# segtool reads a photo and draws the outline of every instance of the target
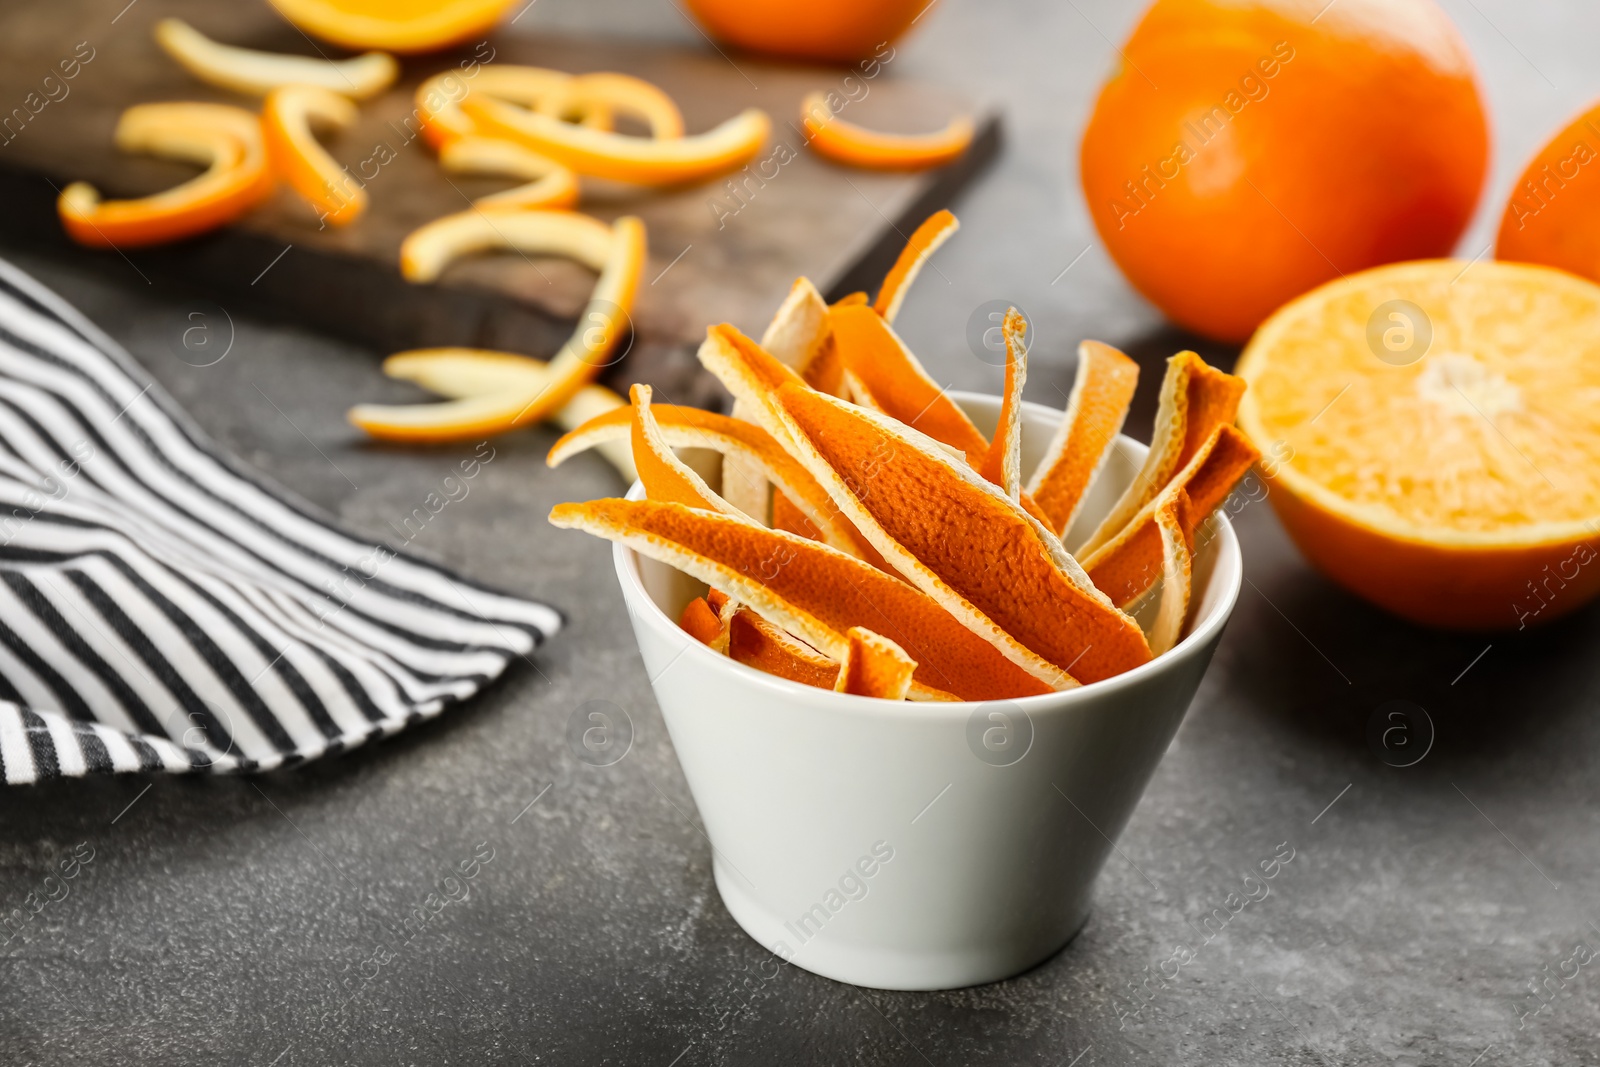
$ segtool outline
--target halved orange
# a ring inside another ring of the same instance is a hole
[[[403,53],[431,51],[466,41],[491,29],[513,0],[269,0],[279,13],[300,29],[316,37],[352,49],[374,48]]]
[[[1262,326],[1239,360],[1238,373],[1249,383],[1238,421],[1277,467],[1269,497],[1292,537],[1312,562],[1339,583],[1400,616],[1429,625],[1478,630],[1524,627],[1573,611],[1600,591],[1600,286],[1551,268],[1498,262],[1421,261],[1368,270],[1323,286],[1283,307]]]

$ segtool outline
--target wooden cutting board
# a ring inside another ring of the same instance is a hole
[[[691,355],[709,323],[729,321],[752,333],[760,330],[797,275],[808,275],[830,296],[874,287],[915,223],[950,200],[998,151],[998,117],[943,89],[896,79],[893,48],[866,70],[777,64],[734,53],[501,32],[455,51],[405,60],[400,84],[362,106],[358,126],[328,142],[331,152],[365,180],[371,208],[355,225],[321,230],[313,213],[287,190],[232,228],[175,246],[123,252],[79,249],[63,237],[54,209],[56,190],[73,180],[90,180],[108,196],[143,195],[192,177],[192,167],[117,153],[111,135],[120,112],[134,102],[209,99],[255,108],[259,102],[200,84],[160,51],[151,34],[157,20],[173,14],[226,43],[285,52],[341,54],[307,39],[260,0],[139,0],[118,12],[103,0],[54,0],[0,13],[0,239],[67,254],[135,284],[175,284],[225,303],[286,318],[387,351],[452,343],[547,355],[560,346],[593,283],[592,275],[571,263],[501,252],[458,262],[434,285],[412,285],[399,277],[396,254],[405,235],[431,219],[467,209],[471,198],[509,185],[503,180],[445,175],[415,130],[413,90],[424,77],[484,60],[584,71],[621,70],[655,82],[678,101],[691,134],[708,128],[750,105],[763,108],[774,118],[773,136],[752,167],[715,183],[663,191],[586,181],[583,210],[604,219],[637,213],[647,225],[650,251],[629,357],[608,373],[615,382],[650,380],[681,402],[715,402]],[[980,134],[966,158],[945,169],[917,174],[881,174],[833,166],[805,149],[798,118],[801,96],[816,89],[838,92],[846,119],[881,129],[914,131],[938,128],[958,111],[980,114]]]

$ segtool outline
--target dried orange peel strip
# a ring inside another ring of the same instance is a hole
[[[836,692],[892,700],[904,700],[908,695],[917,664],[896,643],[863,627],[851,627],[846,633],[847,647],[833,688]]]
[[[1021,666],[1043,660],[1049,669],[1035,676],[1057,687],[1109,677],[1149,660],[1149,648],[1136,622],[1113,606],[1042,524],[930,438],[894,420],[813,391],[736,330],[726,325],[712,328],[700,351],[702,363],[735,395],[759,404],[765,426],[794,444],[794,454],[858,529],[896,570],[959,621]]]
[[[480,94],[530,108],[567,85],[574,76],[553,69],[507,64],[481,65],[470,79],[454,71],[447,71],[424,80],[415,92],[415,103],[424,139],[437,149],[456,138],[480,133],[477,125],[459,106],[471,94]],[[610,130],[612,121],[609,109],[593,104],[578,114],[568,113],[562,118],[574,118],[589,128]]]
[[[1244,380],[1208,366],[1196,353],[1184,351],[1171,358],[1164,376],[1151,446],[1140,472],[1078,552],[1087,557],[1116,536],[1129,524],[1144,506],[1157,497],[1173,477],[1210,438],[1218,426],[1233,423],[1245,386]]]
[[[1026,489],[1050,519],[1048,524],[1058,536],[1064,536],[1078,513],[1088,489],[1110,455],[1136,390],[1139,368],[1134,361],[1116,349],[1096,341],[1086,341],[1079,345],[1077,370],[1063,419]]]
[[[896,641],[919,665],[913,677],[912,696],[947,692],[968,700],[1036,695],[1054,689],[961,624],[924,593],[862,561],[821,544],[765,528],[748,519],[671,504],[613,499],[557,505],[549,519],[557,527],[578,529],[623,544],[648,557],[660,560],[716,588],[836,661],[846,656],[849,627],[866,626]],[[1059,676],[1038,657],[1028,656],[1032,670]]]
[[[941,210],[926,219],[911,235],[885,279],[873,304],[874,309],[889,323],[894,321],[907,293],[924,265],[936,250],[958,230],[959,222],[949,210]]]
[[[538,113],[559,119],[572,115],[607,111],[637,119],[648,127],[653,138],[672,139],[684,136],[684,125],[681,113],[673,99],[652,83],[626,74],[598,72],[574,76],[532,105]]]
[[[801,113],[809,145],[821,155],[839,163],[868,169],[897,170],[922,169],[944,165],[961,157],[973,140],[976,128],[970,117],[960,115],[941,130],[929,134],[909,135],[876,132],[842,120],[830,110],[824,92],[812,92],[803,99]]]
[[[870,551],[870,547],[839,514],[831,500],[806,469],[789,456],[762,427],[713,412],[672,405],[651,406],[664,441],[672,447],[710,448],[724,456],[724,482],[727,478],[727,460],[736,455],[748,461],[748,469],[763,480],[779,487],[799,513],[821,533],[819,539],[848,554],[861,556]],[[602,414],[561,437],[548,453],[547,464],[553,468],[581,451],[632,437],[632,415],[625,409]]]
[[[275,88],[293,84],[317,86],[356,99],[367,99],[380,93],[395,81],[400,70],[393,56],[375,51],[340,61],[234,47],[214,41],[179,18],[160,19],[153,34],[163,50],[196,78],[209,84],[253,96],[263,96]]]
[[[460,108],[478,124],[481,132],[514,139],[582,174],[607,179],[653,186],[675,185],[704,180],[734,170],[749,162],[765,143],[770,131],[770,118],[758,109],[749,109],[704,133],[665,140],[630,136],[580,127],[487,96],[471,95],[461,101]]]
[[[440,148],[439,159],[445,170],[455,173],[503,176],[522,179],[526,184],[475,199],[472,203],[481,208],[556,209],[576,207],[580,192],[577,175],[568,168],[517,143],[501,139],[467,135],[449,141]]]
[[[58,212],[71,239],[88,246],[126,248],[175,240],[205,232],[232,221],[264,200],[273,188],[258,117],[240,108],[209,103],[159,103],[138,105],[123,112],[114,135],[119,150],[196,163],[208,168],[195,178],[160,193],[137,199],[103,201],[95,187],[83,181],[71,184],[59,195]]]
[[[635,464],[648,499],[655,501],[677,503],[690,507],[736,515],[740,513],[717,494],[698,474],[679,459],[665,439],[651,411],[651,386],[636,383],[630,389],[631,409],[630,441]]]
[[[269,158],[273,168],[318,214],[319,219],[335,226],[347,225],[361,215],[368,205],[368,195],[317,141],[312,131],[313,121],[341,130],[354,125],[359,112],[349,98],[327,89],[305,85],[287,85],[268,92],[263,106],[261,124]]]
[[[1189,514],[1189,501],[1186,493],[1182,489],[1165,497],[1153,516],[1153,523],[1160,537],[1162,565],[1161,597],[1155,618],[1147,634],[1153,655],[1159,655],[1173,648],[1182,636],[1191,597],[1193,548],[1192,543],[1193,520]]]
[[[705,598],[696,598],[688,604],[679,619],[679,627],[702,643],[721,653],[727,654],[729,641],[729,629],[727,624],[709,604]]]
[[[506,392],[533,394],[546,387],[551,374],[545,361],[511,353],[463,348],[414,349],[392,355],[383,362],[384,373],[394,379],[411,381],[445,398],[466,398]],[[604,413],[628,407],[626,400],[604,385],[588,384],[577,393],[550,420],[567,432]],[[625,436],[599,443],[594,447],[630,483],[637,478],[629,440]]]
[[[839,665],[749,609],[740,606],[730,617],[728,655],[737,662],[776,676],[817,688],[832,689],[839,671]]]
[[[1025,337],[1027,326],[1025,319],[1014,307],[1006,312],[1003,324],[1003,334],[1007,354],[1002,403],[995,435],[979,469],[981,475],[1000,488],[1013,501],[1019,501],[1021,494],[1021,473],[1022,392],[1026,381],[1027,367]]]
[[[1148,591],[1163,570],[1161,537],[1156,527],[1156,514],[1181,492],[1186,498],[1185,516],[1194,524],[1202,521],[1223,502],[1233,487],[1260,457],[1259,451],[1240,430],[1228,425],[1217,426],[1208,440],[1154,501],[1148,502],[1116,536],[1096,550],[1083,556],[1082,563],[1095,585],[1120,607],[1129,607]],[[1193,526],[1185,533],[1192,536]]]
[[[600,270],[600,277],[575,331],[548,366],[549,381],[538,389],[415,405],[359,405],[347,414],[350,422],[379,438],[412,442],[460,440],[504,432],[542,420],[566,406],[597,374],[614,348],[632,327],[630,317],[647,252],[643,222],[629,215],[608,226],[592,218],[568,212],[479,210],[441,220],[425,238],[414,233],[402,247],[402,271],[412,278],[433,278],[451,257],[471,248],[512,247],[527,252],[566,254]]]

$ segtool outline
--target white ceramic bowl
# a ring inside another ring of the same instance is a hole
[[[1188,709],[1235,602],[1243,576],[1238,543],[1220,513],[1198,537],[1190,627],[1175,649],[1124,675],[1074,690],[1014,700],[952,704],[888,702],[801,686],[735,663],[693,640],[675,624],[682,607],[705,588],[671,568],[616,546],[616,568],[646,668],[712,847],[715,882],[731,915],[760,944],[800,967],[840,981],[885,989],[930,990],[986,983],[1015,975],[1057,952],[1085,922],[1096,877]],[[1141,463],[1146,447],[1124,436],[1092,489],[1077,529],[1081,537],[1108,509]],[[1027,404],[1023,439],[1024,471],[1038,461],[1061,414]],[[993,397],[954,394],[981,429],[992,428],[1000,402]]]

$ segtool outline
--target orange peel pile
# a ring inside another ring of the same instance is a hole
[[[1136,668],[1181,641],[1190,606],[1196,532],[1260,455],[1233,423],[1243,383],[1185,352],[1168,361],[1150,459],[1076,558],[1060,540],[1113,446],[1137,381],[1137,365],[1111,347],[1086,341],[1063,425],[1028,483],[1047,504],[1029,501],[1022,469],[1022,394],[1027,372],[1026,322],[1014,308],[1005,316],[1006,378],[997,430],[991,442],[938,387],[887,324],[916,268],[955,223],[938,217],[918,230],[874,305],[859,298],[828,306],[805,279],[797,283],[758,343],[728,324],[709,327],[699,360],[733,395],[740,418],[651,403],[648,388],[635,387],[632,407],[608,412],[568,433],[550,453],[552,466],[585,448],[630,439],[645,498],[559,505],[551,523],[616,541],[706,583],[712,592],[684,608],[680,625],[694,639],[737,662],[804,685],[890,700],[1000,700],[1094,683]],[[771,507],[735,507],[727,498],[730,470],[764,481]],[[672,450],[708,447],[724,456],[722,489],[688,467]],[[837,356],[848,395],[840,397],[814,379],[830,352]]]

